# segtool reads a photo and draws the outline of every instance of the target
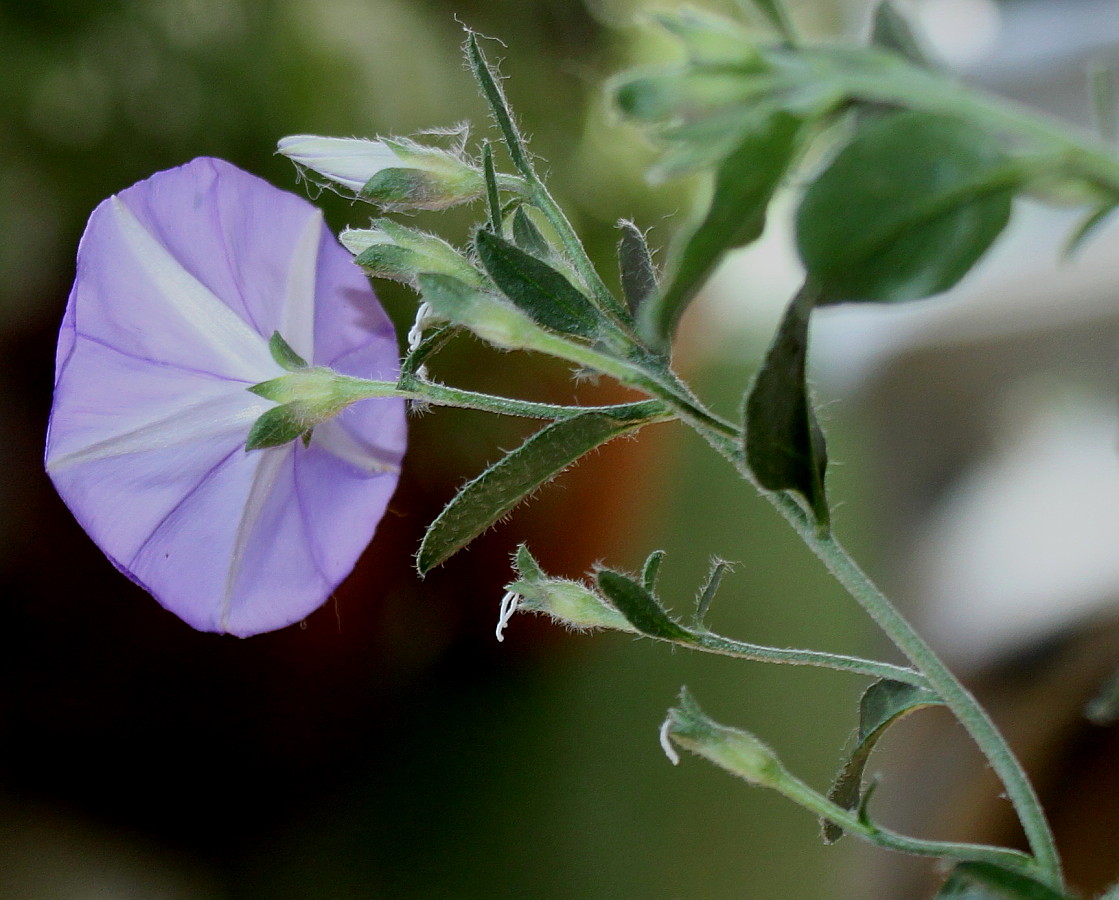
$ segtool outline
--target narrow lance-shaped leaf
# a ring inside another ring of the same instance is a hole
[[[543,259],[549,255],[550,251],[547,243],[540,231],[522,205],[517,207],[513,214],[512,221],[512,232],[515,243],[522,249],[533,255]]]
[[[621,234],[617,249],[621,284],[624,297],[631,315],[635,315],[646,300],[655,295],[658,286],[656,272],[645,236],[638,227],[628,220],[622,220],[617,224]]]
[[[487,231],[479,231],[474,240],[480,261],[494,283],[512,303],[526,313],[538,324],[561,333],[593,338],[598,335],[602,317],[591,301],[560,272],[500,236]]]
[[[465,49],[467,60],[482,93],[491,111],[508,150],[510,158],[517,169],[525,178],[534,181],[536,177],[528,157],[523,140],[517,128],[497,75],[481,51],[475,32],[469,32]]]
[[[813,290],[808,285],[792,300],[749,392],[745,409],[746,459],[761,487],[776,491],[792,491],[802,496],[822,529],[828,527],[829,516],[824,483],[827,461],[825,442],[809,402],[806,379],[808,328],[815,297]]]
[[[892,0],[883,0],[876,9],[873,20],[871,42],[875,46],[894,51],[912,63],[927,68],[934,68],[904,15],[899,12]]]
[[[965,862],[957,866],[948,880],[937,895],[936,900],[1076,900],[1072,896],[1055,890],[1027,876],[988,862]]]
[[[650,591],[637,582],[618,572],[605,569],[597,574],[598,585],[607,598],[637,630],[646,636],[670,640],[686,640],[691,638],[691,633],[671,619]]]
[[[907,110],[867,122],[808,189],[797,213],[797,245],[811,280],[821,289],[820,302],[870,301],[889,302],[919,299],[950,289],[971,269],[1008,223],[1013,194],[1024,178],[1022,167],[1005,157],[998,139],[976,125],[947,116]]]
[[[846,762],[836,777],[828,794],[830,800],[849,810],[858,810],[863,799],[862,780],[871,752],[891,725],[913,711],[943,703],[936,694],[923,688],[891,680],[882,680],[870,685],[860,700],[860,714],[855,746]],[[843,829],[831,822],[823,821],[822,826],[824,841],[831,844],[842,836]]]
[[[496,175],[494,166],[491,146],[489,142],[484,142],[482,150],[483,171],[486,187],[487,204],[490,230],[500,234],[502,218],[502,214]]]
[[[665,550],[655,550],[650,553],[643,564],[641,583],[648,592],[655,595],[659,570],[665,554]]]
[[[440,564],[492,526],[531,494],[585,454],[614,438],[637,429],[650,422],[660,407],[655,401],[633,405],[628,416],[598,412],[583,413],[548,425],[463,487],[428,528],[417,555],[417,565],[420,572],[425,573]]]
[[[764,230],[766,211],[771,199],[799,148],[803,124],[800,119],[781,111],[765,118],[745,133],[738,145],[723,161],[716,172],[713,195],[705,216],[674,253],[669,275],[658,298],[646,304],[641,320],[643,334],[655,346],[665,346],[681,315],[727,251],[754,241]]]

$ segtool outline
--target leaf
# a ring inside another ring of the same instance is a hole
[[[1063,251],[1065,257],[1070,257],[1077,253],[1081,248],[1097,231],[1102,224],[1119,206],[1119,201],[1109,200],[1102,203],[1084,218],[1067,241]]]
[[[712,199],[703,220],[687,235],[673,256],[669,277],[659,297],[647,303],[642,318],[642,331],[654,346],[666,345],[682,313],[728,250],[752,242],[763,232],[769,202],[785,174],[799,147],[803,124],[800,119],[783,112],[778,112],[764,118],[743,135],[736,147],[721,163],[716,173]]]
[[[696,626],[702,626],[723,577],[726,572],[732,568],[731,564],[724,560],[718,558],[714,558],[705,584],[697,601],[697,610],[695,616],[695,622]]]
[[[645,589],[650,593],[655,594],[659,570],[665,554],[665,550],[655,550],[649,554],[643,565],[641,582]]]
[[[960,119],[920,112],[904,111],[868,121],[807,190],[797,214],[797,243],[810,280],[821,288],[820,302],[871,301],[891,302],[917,299],[945,291],[957,283],[989,247],[1008,222],[1014,191],[1024,178],[1021,168],[1008,161],[997,138]]]
[[[790,22],[781,0],[750,0],[754,6],[758,8],[774,28],[788,41],[792,42],[794,37]]]
[[[1075,900],[1072,896],[1055,890],[1025,875],[1010,871],[992,863],[982,862],[966,862],[957,866],[948,880],[936,896],[936,900]]]
[[[269,350],[275,362],[287,371],[294,371],[301,368],[306,368],[308,364],[287,342],[277,330],[272,335],[269,341]]]
[[[523,140],[516,126],[496,72],[489,64],[478,43],[475,32],[468,32],[465,50],[468,63],[494,118],[515,168],[528,180],[534,181],[536,177],[531,165]]]
[[[514,241],[520,248],[537,257],[546,258],[550,252],[548,245],[543,236],[528,214],[523,206],[518,206],[513,214],[512,229]]]
[[[876,9],[873,20],[871,39],[872,45],[895,52],[910,62],[925,68],[934,69],[929,59],[906,17],[899,12],[892,0],[883,0]]]
[[[635,629],[646,636],[669,640],[686,640],[692,638],[691,633],[671,619],[653,595],[644,587],[623,574],[603,568],[597,575],[598,585],[607,598]]]
[[[636,315],[638,310],[649,298],[654,296],[658,288],[656,271],[645,236],[638,227],[628,220],[622,220],[617,224],[621,234],[617,249],[620,277],[623,294],[630,313]]]
[[[649,420],[643,413],[630,418],[598,412],[589,412],[547,425],[463,487],[428,528],[417,554],[417,566],[422,575],[443,562],[493,525],[536,490],[585,454],[614,438],[644,426]]]
[[[501,237],[488,231],[479,231],[474,239],[480,261],[495,284],[513,304],[525,312],[538,324],[561,333],[593,338],[597,335],[602,317],[589,299],[560,272]]]
[[[824,437],[817,424],[807,395],[806,366],[808,327],[815,295],[807,285],[792,301],[749,392],[745,408],[746,458],[752,472],[763,487],[775,491],[786,490],[801,494],[822,529],[828,527],[829,515],[824,483],[827,463]]]
[[[483,144],[482,151],[483,170],[486,187],[487,206],[489,218],[489,225],[491,230],[496,233],[500,233],[502,217],[500,201],[495,168],[494,167],[491,144],[487,141]]]
[[[848,759],[836,777],[828,794],[828,799],[849,810],[857,810],[863,801],[862,778],[871,753],[888,728],[897,721],[915,710],[944,704],[936,694],[927,689],[891,680],[881,680],[870,685],[861,698],[856,744]],[[825,843],[833,843],[843,835],[843,828],[825,820],[822,824]]]
[[[1107,726],[1119,721],[1119,670],[1108,678],[1085,708],[1085,716],[1096,725]]]

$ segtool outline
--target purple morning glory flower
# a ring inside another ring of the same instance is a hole
[[[194,628],[246,636],[296,623],[320,605],[350,570],[372,536],[394,490],[406,439],[403,400],[381,399],[362,401],[315,427],[310,441],[246,452],[245,439],[256,418],[275,405],[246,389],[287,373],[271,356],[268,339],[277,331],[303,360],[352,376],[391,380],[398,374],[395,332],[359,269],[326,228],[317,208],[220,160],[201,158],[141,182],[101,203],[92,215],[78,250],[77,273],[59,338],[54,400],[45,463],[55,485],[75,517],[116,566]]]

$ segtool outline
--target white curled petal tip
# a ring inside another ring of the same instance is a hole
[[[407,335],[408,347],[410,351],[416,349],[422,340],[424,330],[436,320],[433,314],[433,310],[429,303],[421,302],[418,306],[414,322]]]
[[[504,631],[512,617],[517,611],[520,599],[519,595],[512,591],[508,591],[502,598],[498,620],[495,631],[496,640],[503,643],[504,637]]]
[[[672,743],[669,735],[669,731],[671,727],[671,717],[666,717],[659,729],[659,740],[661,747],[669,761],[675,766],[680,764],[680,757]]]

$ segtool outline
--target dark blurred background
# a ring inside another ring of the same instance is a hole
[[[0,22],[0,405],[7,450],[0,488],[0,581],[4,596],[0,691],[0,896],[16,898],[334,898],[338,897],[741,898],[887,897],[886,888],[851,888],[883,859],[820,846],[812,817],[691,759],[674,770],[656,744],[656,728],[683,683],[719,718],[748,727],[776,746],[793,771],[817,785],[827,784],[851,728],[860,684],[842,676],[695,657],[613,635],[569,635],[545,622],[518,616],[500,645],[492,636],[511,550],[525,539],[549,571],[578,578],[597,560],[635,569],[649,550],[664,546],[663,595],[686,610],[714,554],[739,563],[713,610],[713,627],[753,641],[883,653],[855,608],[768,510],[690,435],[667,426],[601,452],[422,583],[410,566],[423,529],[460,484],[528,432],[526,424],[443,410],[415,419],[401,487],[370,549],[335,597],[300,626],[245,641],[193,632],[118,574],[74,523],[40,470],[56,335],[85,218],[99,200],[154,172],[202,155],[220,156],[283,187],[299,191],[291,165],[272,151],[283,134],[398,135],[485,117],[460,58],[461,22],[499,39],[508,93],[561,200],[607,268],[616,218],[631,216],[663,245],[695,185],[645,186],[640,172],[651,151],[602,109],[601,80],[625,65],[661,58],[668,43],[630,27],[639,0],[1,0]],[[717,407],[732,416],[771,326],[785,275],[780,246],[767,245],[755,301],[736,292],[752,314],[729,316],[718,292],[685,325],[683,366]],[[874,438],[874,414],[853,403],[828,412],[840,533],[883,576],[903,566],[868,538],[905,507],[865,476],[871,466],[896,465],[887,437]],[[608,386],[572,386],[566,367],[490,351],[464,339],[436,367],[452,383],[560,402],[618,397]],[[863,27],[867,4],[794,3],[798,22],[818,35]],[[373,212],[327,194],[320,198],[332,226],[361,225]],[[414,307],[407,292],[378,288],[392,316],[406,329]],[[874,394],[838,369],[821,371],[820,383]],[[454,212],[436,226],[452,237],[466,235],[470,219]],[[964,7],[962,35],[980,20]]]

